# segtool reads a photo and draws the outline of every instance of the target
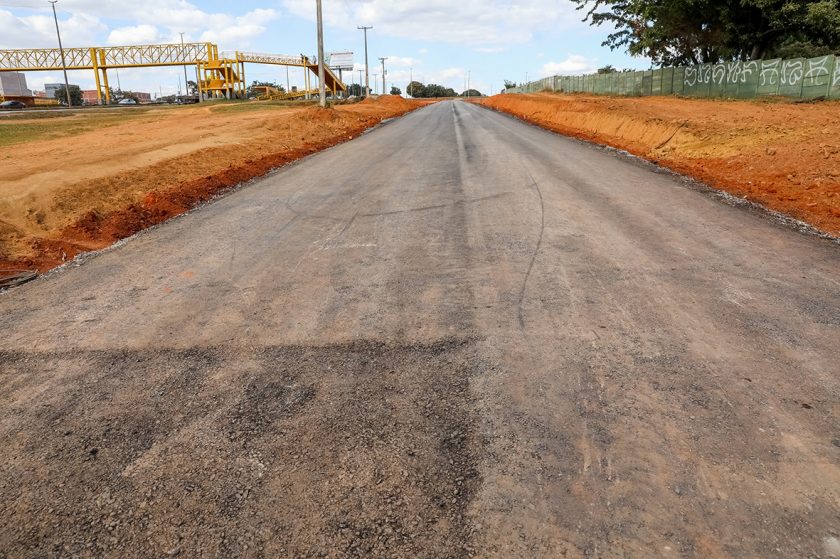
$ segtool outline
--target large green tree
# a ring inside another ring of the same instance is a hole
[[[70,84],[69,88],[70,98],[73,106],[78,107],[83,104],[83,97],[79,86]],[[62,85],[56,89],[54,95],[55,99],[59,101],[63,106],[67,104],[66,86]]]
[[[726,0],[571,0],[586,12],[586,19],[594,25],[607,25],[614,28],[603,44],[613,49],[626,48],[630,54],[650,57],[656,64],[667,65],[690,64],[775,57],[814,56],[840,51],[840,0]]]

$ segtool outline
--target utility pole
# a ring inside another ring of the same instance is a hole
[[[408,88],[408,93],[409,97],[413,97],[411,93],[412,86],[413,82],[413,67],[410,67],[410,82]]]
[[[385,95],[386,93],[386,75],[387,73],[385,67],[385,61],[387,60],[387,56],[383,58],[379,58],[380,61],[382,66],[382,94]]]
[[[183,66],[184,74],[184,86],[186,94],[189,94],[188,86],[187,84],[188,80],[187,75],[187,66],[185,65]],[[183,47],[184,43],[184,32],[180,32],[181,44]],[[184,49],[182,47],[182,55]]]
[[[47,0],[51,3],[54,16],[55,26],[56,30],[60,53],[65,84],[65,91],[68,108],[72,106],[72,104],[69,87],[69,83],[67,75],[65,56],[61,40],[55,5],[58,0]]]
[[[373,74],[374,82],[374,94],[377,94],[376,87],[377,89],[377,78],[379,74],[375,73]]]
[[[367,30],[374,28],[371,26],[358,26],[357,29],[365,31],[364,32],[365,63],[365,96],[370,96],[369,73],[368,55],[367,34]]]
[[[468,69],[467,80],[466,97],[469,98],[470,96],[470,87],[471,71],[469,70]]]
[[[318,66],[319,88],[319,103],[322,108],[326,107],[325,75],[324,62],[323,29],[322,6],[322,0],[316,0],[317,14],[318,51]]]

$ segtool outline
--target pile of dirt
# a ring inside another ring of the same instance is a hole
[[[384,96],[378,100],[328,109],[313,107],[293,108],[259,104],[213,106],[154,111],[125,123],[83,127],[79,133],[54,139],[37,139],[13,145],[15,165],[0,165],[0,268],[12,270],[29,269],[47,270],[85,251],[100,249],[145,228],[182,213],[226,189],[305,156],[350,139],[387,118],[397,117],[421,105],[398,97]],[[59,117],[40,124],[45,128],[66,126]],[[0,126],[16,126],[17,122],[1,122]]]
[[[369,104],[387,107],[395,109],[407,109],[417,105],[417,101],[413,100],[409,100],[397,95],[382,95],[376,98],[371,97],[364,99],[359,103],[365,105]]]
[[[825,102],[809,104],[778,101],[730,101],[685,99],[669,97],[623,98],[542,93],[529,95],[500,95],[477,102],[560,133],[622,149],[733,194],[807,222],[832,235],[840,235],[840,123],[840,102]]]

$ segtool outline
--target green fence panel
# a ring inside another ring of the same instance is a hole
[[[653,79],[653,75],[652,71],[648,70],[642,73],[642,81],[641,96],[647,96],[651,95],[652,89]]]
[[[684,95],[685,81],[685,67],[677,67],[673,69],[672,90],[672,94],[679,95]]]
[[[723,97],[725,93],[727,66],[726,64],[715,64],[711,66],[711,79],[709,83],[709,97]]]
[[[833,75],[831,82],[829,97],[833,99],[840,99],[840,59],[835,56]]]
[[[807,99],[812,99],[822,97],[829,97],[833,72],[836,62],[836,57],[832,55],[808,59],[805,64],[802,87],[801,97]]]
[[[698,80],[700,79],[700,66],[689,66],[684,69],[683,92],[685,96],[693,97],[697,96],[699,84]]]
[[[650,95],[657,96],[661,95],[662,85],[662,71],[659,69],[651,71],[651,86]]]
[[[630,96],[638,96],[642,95],[642,78],[643,72],[637,71],[633,71],[631,79],[631,87]]]
[[[801,97],[804,73],[804,69],[806,60],[803,58],[795,58],[797,59],[785,60],[782,61],[780,75],[779,95],[798,98]]]
[[[726,70],[725,83],[723,91],[723,96],[727,98],[736,98],[738,95],[740,81],[743,64],[741,61],[734,61],[726,64]]]
[[[759,81],[757,90],[757,94],[762,96],[767,95],[778,95],[781,81],[781,71],[782,59],[772,59],[770,60],[764,60],[760,61],[759,76]]]
[[[759,83],[760,65],[758,61],[749,61],[740,63],[739,75],[737,77],[737,91],[734,97],[743,99],[756,97]]]
[[[660,94],[663,95],[669,95],[673,94],[674,90],[674,82],[675,68],[670,67],[662,69],[661,87]]]

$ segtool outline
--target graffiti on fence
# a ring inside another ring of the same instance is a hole
[[[726,75],[726,64],[717,64],[712,67],[712,83],[715,83],[721,85],[724,83]]]
[[[783,85],[798,85],[802,79],[804,71],[804,65],[802,60],[784,60],[782,66],[780,83]]]
[[[828,56],[823,56],[825,57],[808,60],[808,71],[803,75],[807,79],[812,79],[813,81],[811,85],[818,86],[823,86],[827,85],[830,72],[829,69],[829,64],[832,59]],[[820,80],[825,77],[825,82]]]
[[[762,61],[760,76],[760,86],[772,86],[778,84],[779,76],[779,68],[781,61],[779,60],[774,60],[770,61]]]
[[[534,86],[560,82],[570,91],[640,95],[680,94],[707,96],[729,95],[741,98],[748,98],[760,95],[782,95],[812,98],[827,96],[831,98],[840,98],[840,56],[828,55],[809,59],[800,58],[787,60],[783,59],[740,61],[641,71],[618,75],[589,75],[572,78],[557,76],[565,82],[536,81],[514,91],[531,91]]]

